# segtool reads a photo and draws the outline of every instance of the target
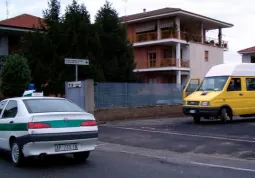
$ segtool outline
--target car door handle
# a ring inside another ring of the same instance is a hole
[[[243,96],[242,92],[241,94],[240,92],[239,96]]]
[[[9,123],[11,124],[15,122],[11,121]]]

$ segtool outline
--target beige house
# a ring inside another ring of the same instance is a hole
[[[147,12],[145,8],[142,13],[121,17],[123,23],[127,24],[128,30],[128,38],[133,44],[136,65],[136,69],[134,70],[143,82],[158,83],[175,83],[180,84],[190,77],[202,78],[212,66],[224,63],[223,55],[224,51],[228,49],[228,43],[222,40],[222,29],[231,27],[234,25],[228,23],[183,10],[178,8],[165,8]],[[218,30],[218,39],[207,38],[206,32],[211,30]]]
[[[255,46],[248,48],[238,51],[239,54],[242,54],[242,63],[255,63]]]

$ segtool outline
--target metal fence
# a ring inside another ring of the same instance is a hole
[[[141,106],[150,105],[169,104],[182,104],[182,90],[184,85],[170,84],[159,84],[137,83],[95,83],[95,102],[96,108],[109,108],[118,107]]]

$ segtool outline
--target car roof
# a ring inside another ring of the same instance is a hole
[[[41,99],[64,99],[66,98],[54,97],[36,97],[30,96],[32,97],[20,97],[8,98],[4,100],[21,100],[25,99],[26,100]]]

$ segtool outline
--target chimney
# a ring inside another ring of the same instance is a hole
[[[144,14],[146,11],[146,9],[143,9]]]

